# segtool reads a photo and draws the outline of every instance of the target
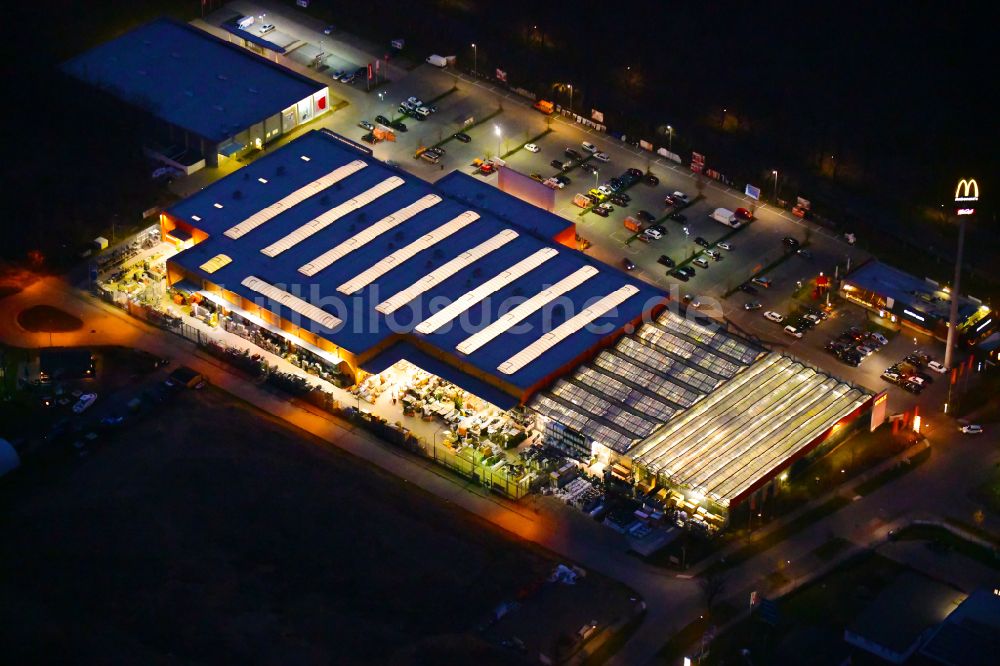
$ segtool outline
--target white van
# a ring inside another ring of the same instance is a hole
[[[716,208],[710,216],[714,220],[727,225],[727,226],[738,227],[741,223],[733,211],[723,208]]]

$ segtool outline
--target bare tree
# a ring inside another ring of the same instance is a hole
[[[719,572],[714,572],[710,571],[698,580],[704,596],[707,610],[711,611],[721,595],[725,590],[726,584],[726,574]]]

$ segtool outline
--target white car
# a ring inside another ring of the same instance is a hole
[[[75,414],[80,414],[87,410],[96,400],[98,394],[92,393],[88,393],[82,395],[72,409]]]
[[[803,334],[802,331],[798,330],[793,326],[789,325],[784,328],[784,331],[786,334],[796,338],[802,338]]]
[[[265,35],[275,30],[275,26],[272,24],[266,24],[260,27],[259,33],[262,35]]]
[[[594,158],[602,162],[610,162],[610,156],[603,152],[598,152],[594,154]]]
[[[941,374],[947,372],[947,368],[942,364],[933,360],[928,362],[927,368]]]
[[[777,323],[781,323],[784,319],[784,317],[778,313],[773,311],[765,311],[763,314],[764,317],[770,321]]]
[[[645,235],[655,240],[661,239],[663,234],[657,229],[649,228],[644,231]]]
[[[981,425],[974,424],[964,425],[965,426],[960,427],[960,431],[964,434],[983,434],[983,429]]]
[[[595,153],[599,151],[594,144],[584,141],[581,145],[584,150],[591,153]]]
[[[674,191],[671,196],[675,200],[685,204],[689,203],[689,197],[684,193],[680,191]]]
[[[544,185],[552,189],[563,189],[565,186],[565,184],[558,180],[554,178],[549,178],[543,181],[543,185]]]
[[[607,197],[612,195],[614,192],[609,186],[605,185],[601,185],[596,189],[602,194]]]
[[[409,105],[415,108],[418,107],[424,106],[423,101],[419,98],[414,96],[410,96],[406,101]]]
[[[541,150],[536,144],[532,143],[528,143],[523,147],[529,152],[533,153],[537,153]]]
[[[729,243],[725,242],[719,242],[716,246],[724,250],[731,251],[732,247]]]

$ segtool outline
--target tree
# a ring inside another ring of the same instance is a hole
[[[720,596],[724,592],[726,585],[726,575],[720,572],[712,572],[710,571],[698,580],[705,600],[706,608],[709,612],[713,609]]]

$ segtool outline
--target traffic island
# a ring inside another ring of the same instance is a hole
[[[17,316],[17,322],[21,327],[30,332],[56,333],[69,332],[79,330],[83,325],[82,320],[53,306],[45,305],[39,305],[22,310]]]

